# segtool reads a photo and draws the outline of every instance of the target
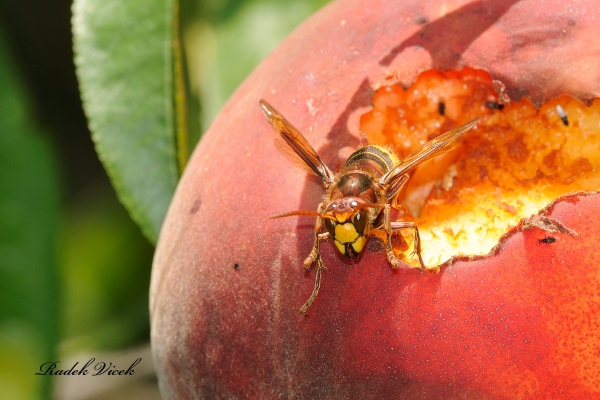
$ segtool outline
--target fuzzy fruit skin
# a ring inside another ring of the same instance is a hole
[[[581,235],[578,239],[559,234],[555,243],[538,243],[545,234],[537,229],[510,232],[496,254],[473,261],[463,260],[442,268],[439,274],[420,273],[411,269],[391,270],[382,251],[371,243],[358,264],[346,264],[329,242],[321,245],[325,266],[321,290],[306,319],[297,314],[313,287],[314,270],[306,274],[301,263],[311,249],[313,219],[304,217],[267,221],[266,216],[290,210],[315,210],[323,194],[322,183],[290,165],[272,146],[273,132],[259,110],[258,100],[264,97],[301,130],[333,170],[359,144],[358,117],[369,108],[374,88],[391,83],[411,84],[419,72],[430,68],[457,69],[467,66],[485,69],[504,83],[511,99],[526,95],[537,102],[565,92],[586,101],[600,95],[600,6],[593,2],[558,2],[551,7],[540,1],[443,2],[412,2],[348,0],[330,4],[299,27],[236,91],[198,146],[180,182],[163,227],[154,260],[150,304],[153,350],[161,391],[166,399],[219,398],[515,398],[524,397],[591,398],[600,396],[600,251],[599,195],[572,196],[556,205],[550,214]]]

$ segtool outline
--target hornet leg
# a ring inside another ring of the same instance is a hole
[[[423,261],[421,254],[420,235],[417,227],[414,222],[391,222],[390,211],[390,206],[388,203],[384,209],[384,228],[387,237],[386,244],[386,253],[388,260],[392,266],[392,268],[399,268],[400,261],[393,252],[392,247],[391,237],[394,231],[400,231],[406,229],[414,229],[415,234],[414,241],[414,249],[413,254],[417,254],[421,269],[427,269]]]
[[[316,298],[320,287],[322,270],[326,269],[323,263],[320,253],[320,241],[323,240],[329,239],[330,236],[328,232],[324,233],[321,233],[322,225],[322,218],[317,216],[314,229],[314,244],[311,252],[304,262],[304,267],[308,270],[313,263],[316,262],[316,276],[313,290],[309,298],[306,302],[300,309],[300,314],[305,316],[308,309],[312,304]],[[325,205],[321,203],[318,208],[318,212],[322,213]]]
[[[427,269],[422,258],[421,251],[420,237],[418,229],[414,222],[395,222],[391,224],[393,231],[397,231],[407,229],[414,229],[415,234],[414,241],[414,249],[412,255],[417,255],[420,264],[420,268],[424,270],[428,270]]]
[[[320,250],[319,246],[320,240],[324,240],[329,238],[329,233],[323,234],[321,233],[322,227],[322,218],[319,216],[317,216],[314,228],[314,238],[313,247],[309,256],[305,259],[303,263],[305,268],[308,270],[313,263],[317,260],[317,269],[321,265],[322,267],[322,262],[323,261],[319,262],[320,258]],[[323,213],[324,204],[322,203],[318,205],[317,213]]]

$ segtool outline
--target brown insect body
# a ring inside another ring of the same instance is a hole
[[[376,236],[384,242],[387,258],[392,268],[399,268],[400,261],[393,252],[391,241],[392,235],[406,229],[414,229],[414,253],[418,257],[420,268],[426,269],[422,259],[419,232],[414,222],[391,222],[390,207],[399,208],[397,196],[412,170],[421,164],[451,149],[450,145],[459,137],[474,126],[479,118],[439,136],[418,149],[403,160],[399,160],[392,151],[384,147],[373,145],[367,145],[352,153],[343,165],[339,173],[335,174],[325,165],[316,152],[299,131],[265,100],[261,100],[260,104],[262,111],[280,136],[275,142],[276,147],[289,159],[308,172],[320,176],[326,189],[324,200],[318,207],[317,212],[307,211],[295,211],[276,215],[268,218],[278,218],[296,215],[315,216],[314,239],[312,251],[303,263],[308,270],[314,262],[317,268],[314,290],[306,303],[300,308],[300,313],[304,315],[317,296],[320,285],[321,272],[324,268],[320,253],[320,241],[331,239],[340,253],[352,259],[356,259],[364,249],[368,236]]]
[[[325,218],[324,224],[332,239],[336,240],[336,226],[351,221],[355,228],[356,236],[354,241],[346,240],[344,242],[336,241],[336,247],[347,257],[355,259],[359,256],[367,236],[371,233],[371,227],[380,214],[387,199],[385,188],[377,183],[395,164],[396,157],[387,149],[369,145],[354,152],[343,165],[334,182],[328,189],[324,199],[328,205],[323,213],[335,216],[335,221]]]

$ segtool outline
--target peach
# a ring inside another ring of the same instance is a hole
[[[489,255],[456,258],[442,264],[437,275],[408,267],[393,271],[374,239],[357,264],[345,262],[326,241],[320,247],[326,267],[320,293],[306,318],[297,312],[312,290],[315,272],[302,269],[302,262],[311,249],[313,220],[307,216],[267,221],[269,215],[292,210],[315,210],[323,195],[322,184],[281,157],[272,144],[274,133],[258,108],[258,99],[265,98],[300,129],[333,171],[359,144],[377,88],[398,84],[408,88],[424,70],[459,70],[466,66],[488,71],[498,97],[516,102],[525,96],[538,107],[563,93],[588,104],[600,94],[600,7],[593,2],[555,3],[536,1],[463,1],[435,2],[345,0],[331,3],[296,30],[267,58],[232,96],[198,146],[180,182],[162,229],[154,261],[150,305],[153,350],[161,391],[169,399],[214,398],[526,398],[591,398],[600,396],[600,237],[597,214],[600,197],[591,191],[562,196],[539,214],[557,222],[558,232],[548,232],[547,219],[534,216],[509,229]],[[431,210],[432,198],[427,194],[423,210]],[[424,251],[437,251],[424,240]],[[576,232],[576,238],[560,227]]]

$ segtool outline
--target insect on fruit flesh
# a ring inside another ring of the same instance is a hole
[[[544,237],[546,238],[538,239],[538,244],[539,244],[543,243],[548,244],[556,242],[556,238],[552,237]]]
[[[304,315],[317,296],[320,287],[321,273],[324,267],[320,252],[320,244],[322,240],[332,239],[340,254],[355,260],[364,249],[368,236],[375,236],[383,240],[388,261],[392,268],[398,268],[401,263],[392,250],[392,235],[397,234],[406,229],[414,229],[414,253],[418,258],[420,269],[426,269],[421,256],[421,246],[418,228],[414,222],[400,221],[391,221],[391,207],[399,209],[398,193],[409,178],[409,173],[421,164],[450,150],[454,141],[478,122],[478,118],[433,139],[401,161],[391,150],[381,146],[367,145],[353,152],[336,175],[331,171],[304,137],[293,125],[265,100],[260,100],[260,107],[268,120],[280,136],[275,139],[275,145],[282,154],[310,173],[315,174],[321,178],[326,190],[324,201],[320,203],[316,211],[294,211],[275,215],[268,218],[278,218],[299,215],[316,216],[313,249],[303,263],[306,269],[310,269],[312,264],[316,262],[316,277],[312,294],[301,308],[300,313]]]

